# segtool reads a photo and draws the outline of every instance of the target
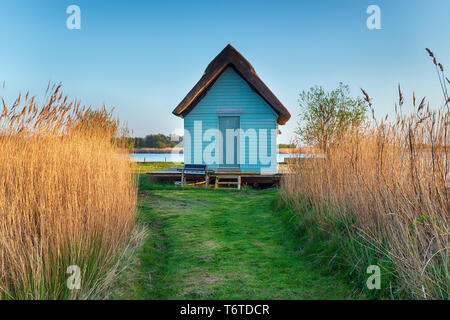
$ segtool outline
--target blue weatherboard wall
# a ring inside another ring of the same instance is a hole
[[[268,140],[265,146],[272,165],[261,163],[259,153],[262,141],[258,140],[257,144],[249,145],[248,139],[244,135],[240,135],[240,159],[245,159],[245,163],[240,163],[241,172],[277,172],[276,159],[276,124],[277,114],[248,84],[232,67],[228,67],[218,78],[202,99],[184,118],[185,139],[184,154],[186,164],[206,163],[202,156],[204,149],[214,141],[215,137],[208,141],[201,142],[201,138],[207,130],[212,128],[217,129],[219,122],[219,116],[240,116],[240,128],[245,132],[249,129],[255,129],[254,133],[258,134],[260,129],[267,129]],[[217,109],[229,111],[235,109],[237,113],[220,114]],[[197,132],[194,132],[194,125],[195,121],[201,121],[201,130],[197,124]],[[208,164],[208,168],[218,170],[217,160],[214,164]],[[257,159],[257,164],[249,164],[250,158]],[[220,149],[216,140],[216,152]]]

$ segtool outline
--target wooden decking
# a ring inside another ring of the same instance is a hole
[[[247,185],[255,187],[264,186],[278,186],[283,175],[283,172],[273,173],[245,172],[216,172],[214,171],[209,173],[209,184],[212,185],[217,183],[223,185],[227,185],[226,181],[233,180],[240,180],[240,185]],[[181,168],[173,168],[149,173],[147,173],[151,183],[162,182],[172,182],[181,181]],[[204,176],[199,175],[198,178],[192,177],[190,182],[196,184],[200,181],[204,180]],[[229,185],[233,185],[233,183],[229,183]]]

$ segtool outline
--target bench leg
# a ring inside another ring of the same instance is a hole
[[[215,183],[215,189],[217,189],[219,184],[219,178],[220,177],[216,176]]]
[[[185,187],[184,186],[185,180],[184,182],[185,179],[184,172],[182,172],[181,181],[181,187]]]
[[[205,176],[205,189],[207,189],[209,184],[209,176],[207,173]]]
[[[238,176],[238,187],[237,185],[239,191],[241,188],[241,176]]]

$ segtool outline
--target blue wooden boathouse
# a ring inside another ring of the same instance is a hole
[[[257,75],[251,64],[235,49],[231,45],[227,45],[207,67],[203,76],[172,113],[184,119],[184,158],[185,164],[207,164],[209,169],[221,172],[259,173],[277,173],[277,140],[278,126],[283,125],[289,120],[290,116],[289,112]]]

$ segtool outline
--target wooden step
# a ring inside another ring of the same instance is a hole
[[[215,184],[215,188],[217,188],[221,185],[236,185],[238,190],[242,189],[241,188],[241,176],[239,175],[229,175],[219,176],[220,175],[216,176]],[[236,180],[234,181],[228,181],[230,180]],[[222,178],[222,182],[221,180]]]

